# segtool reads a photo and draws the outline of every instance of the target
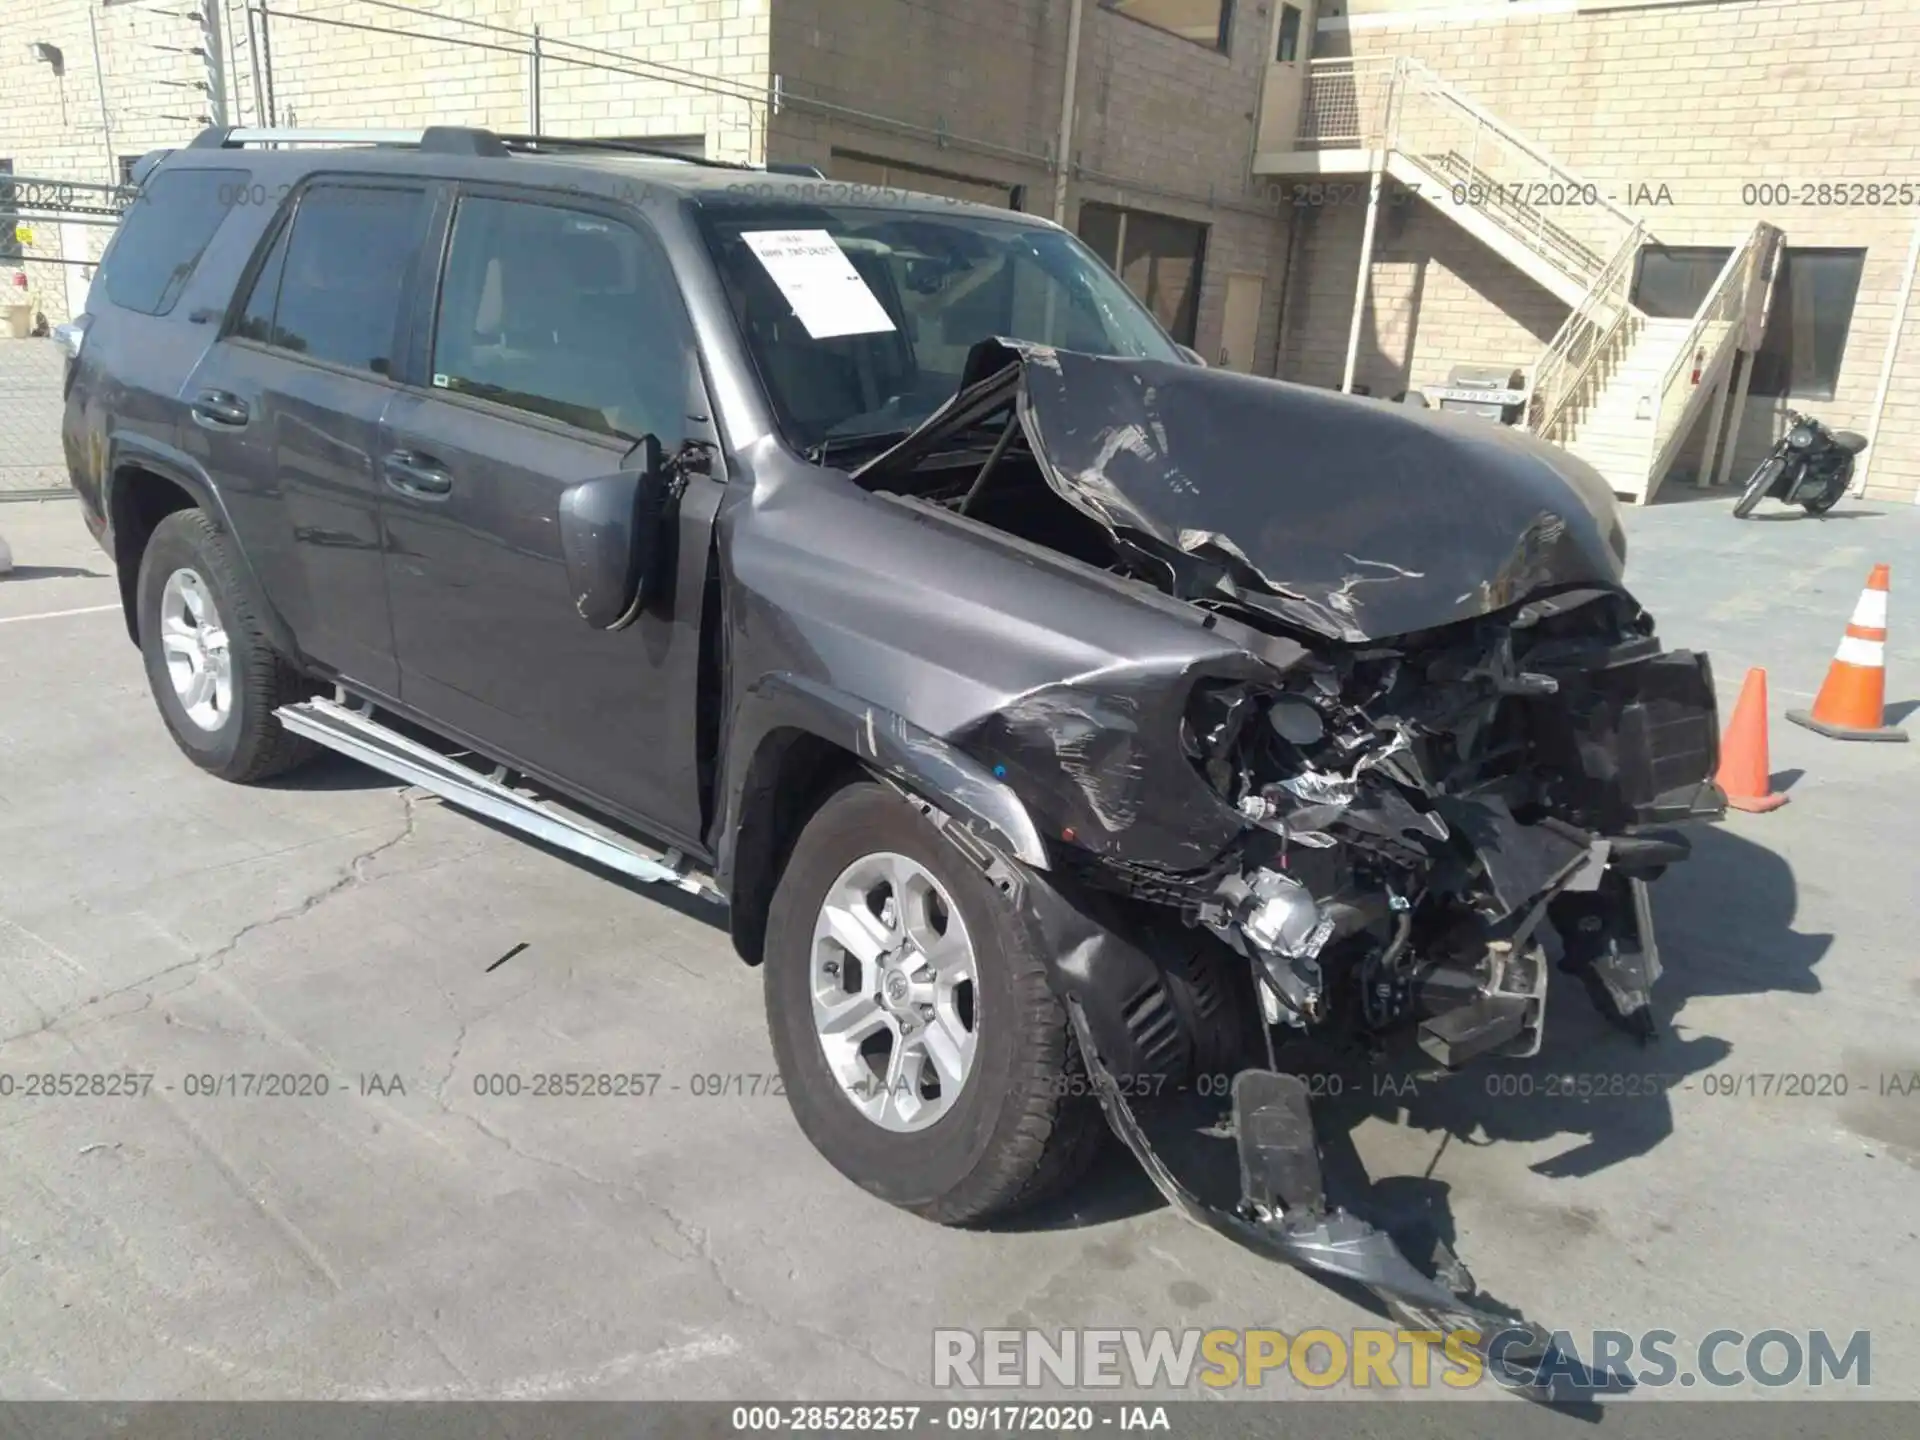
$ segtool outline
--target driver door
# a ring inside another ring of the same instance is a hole
[[[678,504],[677,543],[663,552],[677,571],[654,603],[625,630],[596,631],[580,618],[569,590],[557,523],[560,494],[570,484],[619,470],[647,433],[671,455],[689,435],[689,401],[697,375],[691,326],[658,239],[632,214],[542,192],[470,185],[456,193],[436,304],[417,318],[412,381],[386,410],[382,447],[388,580],[402,700],[408,709],[563,791],[593,800],[663,839],[700,852],[701,806],[696,730],[701,605],[719,484],[692,475]]]

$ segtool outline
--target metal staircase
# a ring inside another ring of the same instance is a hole
[[[1639,253],[1649,238],[1642,224],[1596,185],[1558,161],[1419,62],[1402,56],[1311,61],[1297,142],[1320,174],[1381,169],[1569,306],[1569,316],[1531,367],[1525,423],[1532,432],[1566,447],[1597,467],[1617,492],[1641,503],[1651,498],[1685,449],[1698,420],[1712,404],[1716,436],[1736,352],[1758,346],[1781,232],[1761,224],[1746,236],[1692,320],[1654,320],[1630,302]]]

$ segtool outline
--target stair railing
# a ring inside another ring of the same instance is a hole
[[[1532,369],[1525,415],[1526,429],[1543,438],[1553,438],[1553,430],[1633,312],[1629,302],[1638,255],[1644,236],[1643,227],[1635,221],[1577,306],[1572,309]]]
[[[1736,347],[1751,348],[1759,343],[1754,320],[1761,286],[1769,283],[1783,232],[1763,222],[1756,224],[1723,267],[1695,315],[1662,379],[1654,428],[1647,494],[1649,499],[1677,457],[1690,420],[1711,390],[1727,351]]]
[[[1304,148],[1361,148],[1394,150],[1414,161],[1431,180],[1421,193],[1437,205],[1471,205],[1583,285],[1592,281],[1636,221],[1599,186],[1553,158],[1542,147],[1489,112],[1419,61],[1406,57],[1380,56],[1310,61],[1298,142]]]

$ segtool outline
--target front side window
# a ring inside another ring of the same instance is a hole
[[[1103,7],[1129,18],[1212,49],[1227,51],[1229,47],[1233,0],[1099,0]]]
[[[1180,353],[1143,308],[1082,244],[1060,231],[956,210],[923,212],[794,204],[735,206],[705,212],[702,222],[735,318],[788,437],[805,449],[829,441],[905,433],[916,427],[958,390],[969,351],[984,339],[1012,338],[1097,354],[1179,361]]]
[[[1788,248],[1782,253],[1763,342],[1753,361],[1751,393],[1762,396],[1826,401],[1834,398],[1864,264],[1866,250]]]
[[[97,283],[110,302],[126,310],[162,316],[173,308],[220,223],[232,209],[232,195],[250,179],[244,171],[229,169],[161,169],[152,175],[136,199],[130,204],[102,261]]]
[[[631,226],[593,212],[504,199],[466,197],[458,204],[436,323],[431,368],[434,387],[546,416],[593,432],[635,440],[651,434],[671,451],[685,438],[687,322],[677,287],[662,255]]]
[[[255,280],[234,333],[308,357],[384,376],[390,374],[403,290],[418,254],[426,206],[421,189],[322,184],[301,194],[289,228],[284,227]]]

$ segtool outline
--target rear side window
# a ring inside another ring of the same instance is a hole
[[[254,283],[234,333],[316,359],[382,375],[390,373],[404,285],[418,253],[426,207],[423,189],[321,185],[310,188],[300,197],[290,227],[283,227]]]
[[[231,197],[249,180],[245,171],[229,169],[164,169],[157,170],[128,209],[101,268],[100,283],[108,300],[121,308],[152,315],[164,315],[174,307],[212,236],[231,209]]]

